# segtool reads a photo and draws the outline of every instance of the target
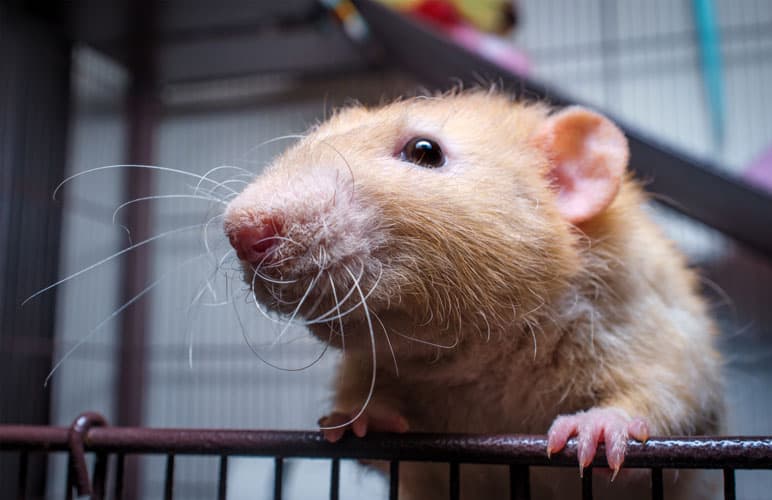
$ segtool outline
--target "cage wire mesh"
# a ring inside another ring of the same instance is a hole
[[[772,107],[767,84],[772,74],[772,4],[764,0],[717,1],[725,70],[726,134],[722,145],[714,142],[705,106],[691,3],[662,0],[643,2],[530,0],[520,2],[523,21],[513,38],[533,59],[535,76],[698,156],[710,157],[737,175],[772,141]],[[326,411],[337,353],[328,352],[314,365],[300,372],[281,372],[259,361],[246,345],[239,318],[259,351],[281,366],[298,367],[312,362],[324,346],[299,330],[288,331],[285,341],[273,346],[278,327],[254,312],[232,260],[220,261],[229,249],[216,220],[210,226],[206,255],[200,227],[176,232],[153,243],[152,282],[159,282],[145,298],[150,304],[144,423],[149,426],[316,429],[316,418]],[[256,173],[292,140],[256,146],[275,137],[300,133],[350,97],[372,103],[413,90],[416,84],[408,75],[386,72],[302,80],[289,77],[263,76],[166,87],[163,93],[164,113],[158,129],[157,165],[203,174],[216,166],[229,165]],[[732,341],[725,343],[730,362],[730,433],[770,434],[768,384],[772,377],[768,364],[768,341],[760,334],[772,324],[758,297],[772,282],[769,264],[725,240],[720,234],[661,208],[654,208],[670,234],[692,258],[729,280],[727,269],[741,268],[746,280],[721,282],[740,305],[717,310]],[[59,288],[55,360],[83,341],[53,376],[52,424],[65,425],[83,409],[94,409],[111,418],[115,399],[115,328],[109,320],[93,336],[84,337],[121,306],[117,287],[120,258]],[[122,163],[124,152],[123,94],[127,82],[122,69],[85,47],[74,51],[72,127],[69,172]],[[127,229],[113,223],[113,210],[122,203],[122,183],[131,170],[113,169],[78,178],[65,188],[61,276],[66,276],[126,247],[131,240]],[[204,223],[217,213],[218,203],[170,198],[152,201],[154,234]],[[234,459],[229,466],[229,498],[272,496],[273,462],[269,459]],[[213,498],[216,492],[216,457],[180,457],[176,465],[175,488],[181,498]],[[287,462],[285,498],[325,498],[330,464],[297,460]],[[386,489],[381,477],[343,461],[342,498],[384,498]],[[738,498],[764,498],[772,483],[768,472],[738,473]],[[142,497],[159,497],[163,487],[163,457],[143,459]],[[157,173],[154,195],[191,194],[197,182],[174,174]],[[64,486],[65,458],[53,458],[48,483],[51,498]],[[229,186],[239,188],[241,170],[224,168],[211,174],[217,180],[235,180]],[[228,190],[221,188],[214,195],[227,196]]]

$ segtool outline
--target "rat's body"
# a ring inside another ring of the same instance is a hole
[[[551,116],[543,106],[513,104],[504,97],[481,92],[396,103],[377,110],[354,108],[339,113],[290,150],[229,205],[225,227],[245,266],[257,297],[273,309],[319,319],[309,326],[315,335],[345,349],[332,414],[320,422],[327,428],[349,423],[358,436],[370,430],[394,431],[550,434],[551,451],[559,451],[571,434],[580,437],[580,463],[590,463],[598,441],[606,440],[610,465],[619,469],[628,437],[716,433],[722,418],[720,360],[713,346],[715,329],[699,296],[694,273],[644,213],[642,190],[624,174],[627,158],[626,142],[616,128],[597,114],[574,108]],[[406,498],[442,498],[446,493],[446,466],[402,464],[401,486]],[[506,468],[464,466],[461,473],[463,498],[496,498],[508,495]],[[533,471],[534,498],[567,498],[580,492],[576,471]],[[616,498],[629,487],[647,497],[649,475],[620,477],[609,491]],[[428,137],[442,145],[443,159],[413,155],[412,137]],[[373,341],[377,368],[372,398],[360,416],[373,377]],[[703,497],[684,474],[678,484],[697,498]],[[346,427],[324,431],[329,440],[338,440]]]

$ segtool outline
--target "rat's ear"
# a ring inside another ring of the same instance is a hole
[[[535,143],[545,151],[551,161],[550,178],[558,192],[557,202],[559,211],[571,223],[578,224],[591,219],[605,210],[617,196],[628,160],[629,152],[626,138],[616,125],[602,115],[578,106],[572,106],[548,117],[535,134]]]

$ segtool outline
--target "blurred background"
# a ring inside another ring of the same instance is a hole
[[[729,418],[727,434],[772,434],[770,384],[772,380],[772,223],[772,94],[772,4],[766,0],[660,0],[621,2],[611,0],[425,1],[345,2],[331,0],[249,1],[32,2],[1,0],[0,5],[0,393],[0,422],[68,425],[82,410],[97,410],[115,425],[287,429],[317,429],[316,420],[329,409],[330,385],[337,356],[297,328],[279,345],[270,342],[279,327],[257,315],[232,260],[223,260],[229,248],[218,221],[222,200],[238,189],[293,140],[336,107],[355,101],[371,105],[403,95],[492,82],[522,97],[589,104],[619,119],[654,155],[633,157],[634,166],[656,194],[650,208],[700,271],[722,329],[722,347],[727,357]],[[229,467],[229,498],[271,498],[273,473],[271,459],[238,459]],[[175,484],[179,498],[213,498],[216,494],[216,459],[180,457]],[[325,498],[328,485],[328,462],[291,461],[286,477],[285,498]],[[384,498],[386,493],[379,475],[344,462],[341,496],[348,498]],[[738,498],[767,498],[772,479],[768,472],[739,472]],[[158,498],[164,474],[152,459],[143,459],[135,497]],[[52,458],[38,482],[41,495],[62,496],[66,457]],[[72,179],[51,199],[60,181],[85,170],[123,164],[157,165],[166,169],[104,168]],[[647,165],[647,158],[678,159],[681,176],[673,179],[665,161]],[[20,306],[26,298],[73,273],[77,276]],[[274,369],[256,357],[249,345],[272,362],[296,371]],[[16,466],[0,460],[0,482]],[[149,238],[149,244],[117,254]]]

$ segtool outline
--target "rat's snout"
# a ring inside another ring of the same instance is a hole
[[[255,266],[265,263],[270,261],[282,239],[282,226],[276,219],[266,218],[249,224],[239,225],[230,229],[228,233],[229,240],[236,252],[239,259]]]
[[[316,276],[320,268],[327,270],[342,266],[360,267],[362,263],[381,242],[380,232],[374,229],[378,219],[371,205],[360,204],[353,191],[354,184],[336,168],[313,166],[305,169],[285,167],[286,163],[279,163],[284,169],[275,168],[257,178],[229,203],[224,213],[224,230],[239,259],[245,266],[245,279],[251,283],[257,283],[261,280],[299,280]],[[284,283],[284,291],[291,287]]]

